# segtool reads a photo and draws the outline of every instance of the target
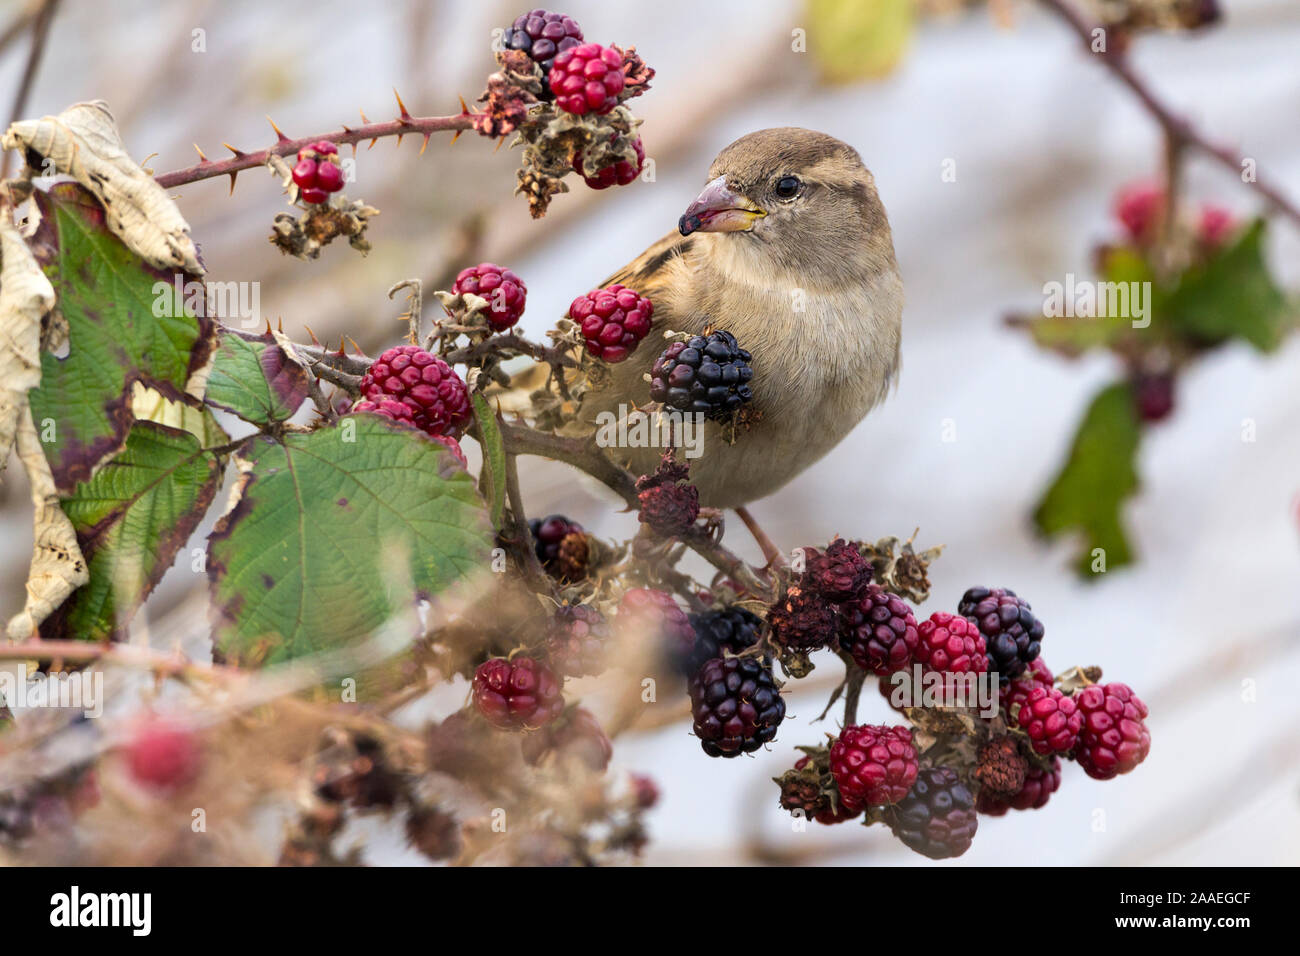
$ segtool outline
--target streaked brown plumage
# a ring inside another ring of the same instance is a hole
[[[737,507],[772,493],[835,446],[888,391],[898,367],[903,294],[887,219],[870,174],[853,148],[826,134],[793,127],[755,131],[726,147],[710,167],[708,187],[683,215],[681,225],[604,283],[620,282],[654,301],[654,329],[628,360],[613,366],[610,386],[587,397],[579,414],[593,424],[598,413],[643,405],[649,400],[645,376],[664,346],[663,330],[702,332],[707,327],[728,329],[753,356],[753,410],[762,417],[729,446],[715,423],[707,424],[702,456],[692,462],[691,475],[706,506]],[[660,450],[615,448],[609,452],[639,473],[652,470]],[[791,176],[799,183],[795,194],[787,197]]]

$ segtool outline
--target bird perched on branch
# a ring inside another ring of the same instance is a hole
[[[578,415],[593,424],[600,413],[625,411],[649,403],[647,374],[666,345],[663,330],[701,334],[707,329],[728,330],[751,355],[753,397],[731,445],[717,423],[706,423],[701,456],[691,463],[691,477],[705,506],[737,508],[776,491],[836,446],[887,393],[898,369],[903,295],[888,222],[871,175],[854,148],[826,134],[798,128],[772,128],[745,135],[721,151],[710,168],[707,185],[682,216],[678,228],[610,278],[653,301],[653,330],[626,360],[610,366],[610,384],[586,395]],[[615,447],[607,452],[639,474],[654,469],[661,449]]]

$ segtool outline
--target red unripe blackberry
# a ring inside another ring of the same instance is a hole
[[[612,756],[612,744],[592,713],[584,708],[576,707],[565,717],[548,725],[539,732],[525,736],[521,742],[523,756],[527,763],[535,765],[541,762],[547,754],[554,752],[565,758],[573,758],[579,760],[592,770],[598,772],[605,771]]]
[[[955,673],[984,673],[988,668],[985,640],[975,625],[963,617],[945,612],[936,612],[918,625],[918,643],[913,657],[928,670]]]
[[[1050,769],[1046,770],[1030,765],[1021,788],[1013,797],[1003,797],[986,790],[981,790],[976,799],[976,808],[978,812],[993,816],[1002,816],[1010,809],[1021,810],[1038,809],[1045,805],[1052,794],[1059,788],[1061,779],[1061,766],[1059,758],[1052,758]]]
[[[773,740],[785,714],[785,705],[769,666],[754,657],[732,657],[707,660],[689,682],[694,732],[700,740],[702,748],[708,756],[729,758],[752,752]]]
[[[783,597],[770,607],[767,618],[773,641],[783,648],[796,653],[813,651],[824,647],[835,637],[838,621],[835,608],[819,594],[793,585]]]
[[[1054,686],[1054,677],[1041,656],[1030,663],[1027,672],[1017,679],[999,685],[999,697],[1001,709],[1006,716],[1009,725],[1014,726],[1013,710],[1024,702],[1030,690],[1040,685],[1050,688]]]
[[[1034,615],[1029,604],[1009,589],[974,587],[967,590],[959,603],[958,613],[974,622],[985,639],[990,669],[998,673],[1000,680],[1004,682],[1023,674],[1031,661],[1039,656],[1045,626]]]
[[[377,404],[385,398],[398,400],[406,404],[412,412],[414,424],[430,435],[446,435],[458,439],[472,416],[467,387],[453,369],[439,357],[415,345],[405,345],[388,349],[378,357],[362,377],[359,387],[363,397]]]
[[[838,788],[842,804],[849,810],[861,810],[868,806],[882,806],[896,803],[905,797],[917,779],[918,759],[910,729],[902,726],[859,725],[846,727],[830,748],[830,769]]]
[[[1054,687],[1047,687],[1040,684],[1029,689],[1016,708],[1016,718],[1018,725],[1028,733],[1033,749],[1041,755],[1066,753],[1075,747],[1085,718],[1079,711],[1075,700]]]
[[[596,608],[589,605],[560,605],[553,617],[546,644],[548,656],[557,673],[562,676],[575,677],[596,675],[604,671],[606,664],[605,655],[609,629],[604,617]]]
[[[640,639],[649,639],[658,643],[658,652],[676,667],[681,667],[681,662],[688,661],[695,643],[695,632],[687,615],[668,592],[649,588],[634,588],[625,592],[620,601],[617,616],[617,626],[624,633]]]
[[[298,186],[302,200],[310,204],[322,203],[328,199],[329,194],[343,189],[343,174],[337,159],[337,147],[329,141],[319,141],[300,150],[291,173],[293,182]]]
[[[1171,373],[1156,373],[1154,374],[1139,374],[1134,378],[1132,388],[1139,417],[1145,422],[1158,422],[1168,417],[1174,409],[1175,402],[1174,379]]]
[[[135,727],[124,749],[131,775],[138,783],[160,791],[175,791],[189,784],[198,776],[202,762],[202,752],[197,738],[191,730],[160,717],[148,717]]]
[[[472,696],[476,709],[492,725],[504,730],[535,730],[553,721],[564,709],[561,680],[543,663],[528,656],[511,659],[495,658],[487,660],[477,668],[472,683]]]
[[[414,414],[407,404],[397,399],[381,398],[377,401],[371,401],[367,399],[361,399],[351,405],[349,413],[369,412],[414,426]]]
[[[658,786],[652,778],[646,775],[629,773],[629,785],[632,792],[634,801],[639,809],[649,809],[657,803],[660,795]]]
[[[711,420],[724,420],[754,397],[749,383],[753,376],[750,352],[740,348],[733,334],[723,329],[701,336],[693,336],[684,342],[672,342],[661,354],[651,369],[650,395],[652,399],[678,411],[700,414]]]
[[[1237,228],[1237,220],[1231,211],[1223,207],[1208,203],[1201,206],[1196,232],[1197,240],[1208,249],[1213,250],[1223,245]]]
[[[546,81],[558,107],[577,116],[589,113],[602,115],[611,111],[618,102],[618,96],[624,89],[624,76],[622,70],[623,57],[618,51],[593,43],[585,43],[559,52],[555,57]]]
[[[1074,695],[1074,701],[1083,717],[1083,724],[1073,756],[1088,775],[1096,779],[1105,780],[1132,770],[1145,759],[1149,751],[1151,740],[1149,731],[1145,724],[1148,708],[1127,685],[1119,682],[1102,685],[1089,685]]]
[[[645,164],[645,155],[642,139],[638,136],[631,144],[636,156],[635,165],[625,160],[618,160],[613,165],[602,168],[595,176],[589,176],[584,173],[583,155],[581,151],[574,154],[572,161],[572,167],[584,180],[591,189],[602,190],[616,185],[620,186],[631,184],[640,174]]]
[[[585,530],[580,524],[560,514],[553,514],[543,518],[530,520],[529,525],[534,542],[535,553],[546,571],[554,577],[563,580],[579,580],[585,576]],[[580,567],[572,559],[581,549],[584,559]],[[579,538],[584,548],[575,548]]]
[[[486,317],[490,326],[497,331],[503,331],[515,325],[524,312],[527,292],[526,285],[513,271],[489,262],[485,262],[459,271],[452,290],[456,294],[468,293],[480,296],[488,300],[489,304]]]
[[[758,643],[761,634],[762,622],[757,616],[741,607],[735,606],[690,615],[689,619],[694,631],[694,644],[685,667],[686,674],[694,674],[708,659],[725,657],[728,653],[736,656]]]
[[[523,51],[542,68],[544,74],[550,73],[556,54],[580,45],[584,38],[579,24],[569,16],[540,9],[535,9],[516,18],[504,38],[505,49]]]
[[[629,356],[650,331],[652,326],[653,305],[649,299],[618,283],[605,288],[593,290],[573,300],[566,315],[580,326],[588,353],[609,363],[621,362]]]
[[[1136,182],[1123,187],[1116,196],[1113,208],[1114,214],[1134,241],[1141,243],[1146,243],[1153,239],[1157,221],[1164,203],[1164,191],[1159,185],[1149,182]]]
[[[432,439],[448,448],[462,467],[468,467],[468,462],[458,441],[450,436],[444,435],[431,435]]]
[[[801,586],[819,593],[832,602],[847,602],[856,595],[870,582],[873,571],[872,566],[863,555],[857,542],[848,542],[841,538],[835,538],[825,549],[809,548],[804,549],[805,569],[800,579]]]
[[[868,584],[851,600],[840,606],[839,645],[852,656],[860,668],[883,677],[910,666],[919,639],[917,623],[910,607],[900,598],[873,584]],[[889,685],[882,682],[882,689]]]
[[[921,769],[910,792],[891,812],[889,822],[894,834],[909,848],[932,859],[942,859],[960,856],[969,848],[978,825],[974,795],[949,766]]]

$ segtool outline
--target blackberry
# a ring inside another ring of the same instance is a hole
[[[917,623],[910,607],[900,598],[873,584],[868,584],[854,599],[840,606],[839,646],[853,656],[859,667],[883,677],[909,666],[918,643]]]
[[[554,577],[576,581],[585,576],[586,551],[585,529],[579,524],[560,514],[553,514],[543,518],[530,520],[529,526],[534,542],[535,553],[546,571]]]
[[[958,605],[958,613],[975,623],[985,639],[989,670],[998,672],[1000,681],[1004,683],[1023,674],[1030,663],[1039,656],[1044,630],[1043,624],[1034,615],[1029,604],[1009,589],[974,587],[966,591]]]
[[[829,768],[834,777],[843,806],[850,810],[860,810],[866,807],[893,804],[905,799],[918,775],[918,757],[909,728],[902,726],[870,725],[846,726],[832,745],[829,754]]]
[[[857,542],[847,542],[841,538],[836,538],[824,550],[813,548],[805,549],[805,570],[801,578],[801,584],[806,588],[817,592],[832,602],[850,601],[871,580],[873,568],[863,555]]]
[[[584,38],[580,25],[569,16],[540,9],[535,9],[516,18],[504,36],[504,44],[507,49],[523,51],[540,66],[544,74],[549,74],[555,57],[560,52],[580,45]],[[549,99],[549,88],[545,91]]]
[[[1004,798],[1011,798],[1018,794],[1024,785],[1029,768],[1028,762],[1020,751],[1015,739],[1007,734],[990,740],[978,750],[974,776],[981,786],[981,792]]]
[[[1010,809],[1023,810],[1038,809],[1045,805],[1050,797],[1059,787],[1061,779],[1061,765],[1059,758],[1053,758],[1048,769],[1031,766],[1026,773],[1022,787],[1014,796],[1008,797],[999,796],[983,788],[976,798],[976,808],[978,812],[993,816],[1002,816]]]
[[[762,622],[757,616],[740,607],[730,607],[688,616],[695,633],[695,642],[687,663],[688,672],[694,674],[707,660],[724,657],[726,653],[739,654],[758,643]]]
[[[623,56],[620,51],[593,43],[586,43],[559,52],[554,59],[553,69],[547,76],[547,83],[559,109],[575,115],[593,114],[602,115],[609,113],[618,103],[619,96],[624,90]]]
[[[589,605],[561,605],[555,613],[546,642],[548,656],[557,673],[563,676],[577,677],[598,675],[606,669],[605,652],[609,629],[602,612]]]
[[[889,822],[894,834],[909,848],[932,859],[942,859],[961,856],[969,847],[978,826],[974,795],[950,767],[921,768],[910,792],[890,813]]]
[[[838,621],[835,607],[814,592],[792,585],[783,597],[769,608],[768,618],[773,640],[784,649],[797,653],[813,651],[823,647],[835,636]]]
[[[753,397],[749,382],[753,375],[750,353],[739,347],[735,338],[730,332],[719,330],[704,336],[694,336],[685,342],[675,342],[669,345],[655,362],[651,372],[650,394],[652,399],[679,411],[701,414],[711,420],[724,420]]]
[[[1119,774],[1128,773],[1145,759],[1150,749],[1151,739],[1145,720],[1148,714],[1147,705],[1124,683],[1110,683],[1105,685],[1091,684],[1075,694],[1073,699],[1084,719],[1082,728],[1073,756],[1088,775],[1098,780],[1108,780]]]
[[[542,662],[531,658],[520,657],[512,660],[501,658],[490,659],[477,667],[472,683],[472,698],[478,712],[492,725],[503,730],[536,730],[551,722],[563,712],[562,680]]]
[[[754,751],[773,740],[785,714],[785,704],[769,666],[751,657],[713,658],[705,662],[689,683],[695,732],[705,753],[714,757],[733,757]]]
[[[639,520],[664,537],[672,537],[685,534],[698,519],[700,510],[698,489],[689,483],[689,466],[665,454],[655,472],[638,477],[636,484],[640,506]]]
[[[385,399],[401,401],[411,410],[414,424],[430,435],[446,435],[458,439],[473,416],[466,384],[443,359],[415,345],[405,345],[388,349],[374,361],[358,383],[362,397],[382,409],[381,402]]]

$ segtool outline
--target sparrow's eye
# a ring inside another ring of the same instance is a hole
[[[784,199],[790,199],[795,197],[798,193],[802,184],[798,178],[793,176],[783,176],[777,180],[774,186],[775,195],[779,198]]]

